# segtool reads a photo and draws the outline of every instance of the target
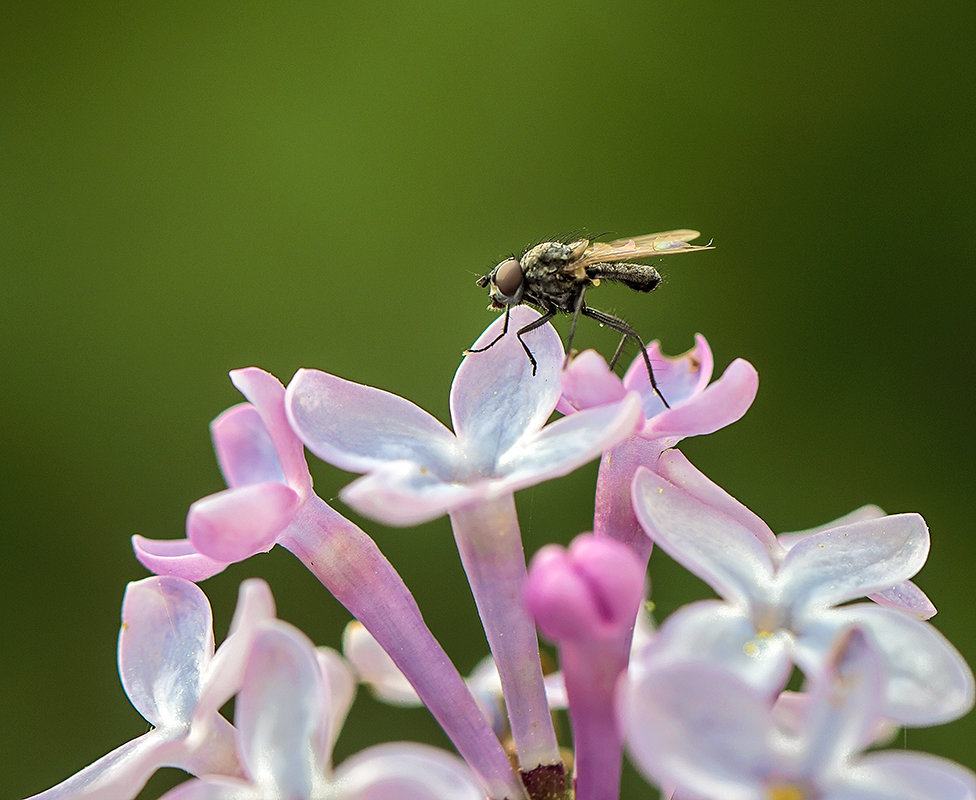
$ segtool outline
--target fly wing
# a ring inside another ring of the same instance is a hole
[[[591,242],[583,254],[579,262],[582,266],[603,262],[611,262],[712,249],[711,245],[692,245],[687,243],[701,236],[699,232],[691,230],[676,230],[661,233],[649,234],[607,242]]]

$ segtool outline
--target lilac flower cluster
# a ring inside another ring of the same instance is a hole
[[[392,798],[427,800],[615,800],[625,751],[643,774],[673,800],[948,800],[976,797],[976,776],[961,766],[927,754],[874,750],[900,726],[936,725],[959,717],[974,705],[973,675],[959,653],[926,621],[936,610],[911,579],[926,561],[930,538],[922,517],[865,507],[819,529],[776,536],[762,520],[705,477],[675,447],[683,438],[711,433],[741,418],[756,397],[758,373],[738,359],[713,383],[711,351],[701,336],[689,353],[672,359],[649,347],[662,402],[639,358],[620,380],[597,354],[585,351],[568,365],[557,332],[547,325],[530,333],[536,375],[514,335],[463,361],[451,388],[452,430],[402,397],[313,370],[300,370],[287,387],[255,367],[231,373],[247,401],[221,414],[211,425],[216,454],[229,488],[192,504],[183,541],[132,538],[136,556],[155,576],[129,584],[123,603],[118,667],[126,694],[153,728],[33,799],[133,799],[158,768],[173,765],[193,775],[164,800],[374,800]],[[363,475],[340,492],[343,501],[367,517],[392,525],[411,525],[448,515],[492,655],[468,678],[460,675],[426,625],[412,594],[369,536],[314,494],[302,446],[331,464]],[[344,653],[314,646],[299,630],[276,618],[270,590],[262,580],[245,581],[229,636],[215,651],[210,604],[196,583],[277,544],[293,553],[356,618],[344,635]],[[593,532],[541,548],[527,569],[513,492],[567,473],[600,456]],[[373,746],[335,766],[330,755],[360,682],[394,705],[425,704],[450,738],[458,754],[404,741]],[[714,589],[719,598],[688,604],[654,628],[647,612],[647,568],[653,542]],[[572,765],[557,740],[552,713],[565,707],[572,723]],[[560,672],[546,675],[540,663],[537,629],[558,648]],[[522,328],[538,315],[516,306],[511,324]],[[499,319],[473,345],[475,351],[500,333]],[[804,677],[804,692],[785,690],[795,671]],[[233,723],[220,712],[234,698]]]

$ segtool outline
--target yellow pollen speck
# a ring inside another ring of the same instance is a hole
[[[123,630],[127,630],[129,627],[128,623],[124,621],[123,621],[121,626]]]
[[[767,786],[766,793],[768,800],[804,800],[804,791],[794,785],[782,784]]]
[[[819,549],[825,549],[825,545],[824,544],[820,544],[818,545]]]
[[[663,487],[659,487],[658,490],[658,492],[659,494],[663,494]]]

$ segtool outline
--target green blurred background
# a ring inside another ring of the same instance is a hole
[[[976,663],[972,576],[976,553],[972,516],[973,455],[974,75],[972,3],[659,3],[571,3],[6,4],[0,43],[0,203],[2,367],[2,582],[5,627],[0,688],[1,797],[18,797],[46,788],[147,728],[120,689],[114,661],[124,584],[147,575],[131,554],[128,536],[181,537],[188,504],[221,488],[206,425],[239,397],[225,376],[230,368],[258,364],[286,380],[303,365],[396,391],[446,420],[449,385],[461,353],[492,319],[473,278],[516,249],[571,229],[632,234],[692,226],[716,241],[716,252],[662,261],[667,283],[651,297],[602,286],[590,301],[623,316],[673,354],[689,348],[696,330],[710,338],[719,371],[740,355],[761,371],[760,397],[740,424],[684,447],[696,464],[781,531],[816,525],[868,502],[927,517],[933,552],[918,580],[940,609],[934,624]],[[362,520],[414,590],[430,624],[464,672],[486,652],[446,521],[392,531]],[[271,581],[281,615],[321,644],[335,645],[348,616],[287,553],[276,549],[205,582],[223,637],[240,580],[257,574]],[[590,527],[595,464],[519,496],[527,553]],[[445,740],[424,711],[386,710],[362,693],[338,746],[338,759],[382,738]],[[935,752],[976,767],[972,716],[941,728],[908,731],[895,745]],[[657,602],[663,614],[707,591],[658,554],[651,564]],[[350,476],[316,464],[317,490],[331,500]],[[579,344],[612,351],[614,335],[582,323]],[[154,778],[144,797],[156,797],[181,776],[171,771]],[[652,795],[636,774],[627,773],[624,798]]]

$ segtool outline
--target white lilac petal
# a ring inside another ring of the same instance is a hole
[[[741,418],[752,405],[758,390],[758,373],[750,363],[740,358],[732,362],[719,379],[682,401],[673,401],[665,394],[671,407],[650,418],[641,435],[649,439],[663,439],[670,442],[693,436],[711,433],[727,426]]]
[[[391,526],[410,526],[433,520],[454,509],[465,506],[493,493],[491,481],[486,479],[472,485],[445,481],[424,467],[408,460],[389,463],[350,483],[339,492],[342,500],[363,515]],[[504,488],[495,488],[494,493],[504,492]]]
[[[308,448],[322,460],[349,471],[368,472],[391,462],[407,460],[440,474],[448,474],[457,456],[456,438],[443,424],[411,402],[389,392],[348,381],[317,370],[303,369],[297,372],[286,390],[286,408],[292,427]]]
[[[911,581],[902,581],[889,588],[867,594],[870,599],[882,606],[901,610],[923,620],[928,620],[936,614],[937,610],[933,603],[918,586]]]
[[[512,492],[570,472],[596,458],[603,452],[632,435],[642,420],[638,399],[631,393],[619,403],[587,409],[560,419],[538,431],[524,437],[499,460],[497,470],[506,491]]]
[[[647,348],[658,387],[672,408],[685,401],[704,389],[711,377],[713,368],[713,357],[706,340],[701,334],[696,334],[696,344],[690,351],[673,357],[663,355],[658,341],[651,342]],[[629,391],[636,391],[642,397],[645,416],[650,419],[667,410],[651,386],[643,356],[639,354],[630,365],[623,380],[624,387]]]
[[[879,506],[872,504],[867,504],[851,511],[832,521],[803,530],[780,533],[777,537],[787,550],[800,541],[812,534],[863,521],[883,518],[886,514]]]
[[[291,428],[285,409],[285,388],[276,377],[258,368],[251,367],[232,371],[230,375],[232,381],[258,412],[271,440],[288,484],[304,497],[311,491],[311,481],[304,455],[302,443]]]
[[[271,796],[267,795],[248,782],[231,778],[209,776],[204,778],[188,781],[180,785],[163,795],[161,800],[272,800]]]
[[[628,747],[635,763],[643,773],[660,785],[680,786],[695,796],[722,798],[726,800],[744,800],[758,797],[757,783],[770,768],[773,732],[768,713],[769,702],[767,697],[743,684],[719,665],[678,663],[646,671],[638,677],[629,679],[620,695],[619,705]]]
[[[717,600],[702,600],[682,607],[667,618],[649,644],[634,654],[631,670],[641,670],[645,664],[701,662],[719,665],[772,698],[782,689],[792,670],[791,654],[793,645],[793,636],[782,630],[757,632],[753,623],[744,611]]]
[[[812,686],[802,722],[801,773],[807,775],[828,775],[844,764],[871,739],[881,715],[884,667],[881,655],[860,629],[853,628],[842,632],[838,637],[822,670],[809,682]]]
[[[763,595],[773,583],[774,569],[769,552],[762,542],[737,520],[712,507],[645,467],[640,467],[634,477],[632,492],[635,513],[641,525],[658,546],[687,569],[705,581],[727,600],[750,603],[752,598]]]
[[[124,689],[133,705],[147,721],[158,727],[189,725],[200,693],[202,676],[214,652],[211,608],[206,596],[194,583],[171,577],[154,577],[131,583],[127,586],[122,606],[122,621],[118,649],[119,672]]]
[[[562,394],[556,408],[560,413],[569,414],[583,409],[619,401],[624,397],[626,391],[620,378],[613,373],[605,359],[594,350],[586,350],[572,358],[562,375]]]
[[[470,771],[461,759],[437,748],[421,744],[401,742],[383,744],[368,748],[345,760],[335,771],[332,783],[335,800],[453,800],[483,800],[484,792],[475,781]]]
[[[282,483],[286,482],[285,474],[271,438],[258,411],[251,404],[243,403],[226,410],[211,423],[211,435],[221,472],[228,486],[232,488],[271,481]]]
[[[931,625],[900,611],[883,608],[871,603],[861,603],[827,611],[796,622],[796,661],[807,675],[816,674],[829,654],[839,632],[846,627],[857,626],[864,630],[883,657],[885,680],[884,715],[906,726],[931,726],[954,720],[972,708],[974,699],[973,674],[959,652]]]
[[[120,746],[56,786],[32,796],[26,800],[129,800],[136,797],[154,772],[162,766],[174,763],[184,748],[181,740],[184,730],[175,728],[161,729],[157,728]]]
[[[407,707],[420,706],[421,702],[415,690],[387,653],[360,622],[353,620],[345,627],[342,638],[343,654],[356,671],[360,681],[366,684],[377,698],[389,704]]]
[[[669,450],[662,453],[657,465],[656,471],[671,483],[717,511],[735,520],[750,532],[767,547],[771,557],[778,562],[781,557],[775,534],[761,518],[712,481],[693,465],[680,450]]]
[[[787,553],[779,571],[779,578],[786,593],[797,611],[806,608],[826,607],[861,597],[870,592],[888,587],[917,573],[924,563],[929,549],[928,530],[921,516],[914,514],[899,514],[876,519],[869,519],[812,534],[794,545]]]
[[[536,375],[532,375],[531,366],[516,334],[517,330],[539,318],[539,313],[523,305],[510,310],[509,332],[486,352],[468,354],[457,370],[451,389],[450,404],[452,422],[457,437],[466,443],[472,443],[484,452],[497,454],[509,449],[525,430],[534,431],[543,426],[555,407],[561,393],[560,375],[565,356],[558,333],[548,323],[525,335],[525,341],[537,361]],[[474,344],[472,350],[486,345],[500,333],[504,319],[500,318],[490,325]]]
[[[322,753],[328,738],[328,702],[322,677],[313,646],[301,632],[286,623],[277,621],[267,624],[256,636],[245,674],[244,684],[236,700],[235,721],[239,731],[242,758],[252,779],[267,793],[274,796],[303,798],[311,796],[323,773]]]
[[[328,717],[327,735],[322,742],[321,760],[327,771],[331,769],[332,751],[355,697],[357,688],[356,677],[350,665],[336,650],[326,647],[320,647],[315,649],[315,656],[322,674],[329,700],[327,709]]]
[[[210,558],[199,553],[189,539],[171,540],[156,540],[143,537],[137,534],[132,537],[132,546],[137,559],[149,570],[158,575],[182,578],[194,582],[202,581],[226,569],[228,562]]]
[[[220,708],[238,692],[243,682],[248,657],[256,634],[262,624],[275,618],[275,604],[270,588],[264,580],[254,578],[241,582],[238,593],[238,601],[227,637],[217,649],[204,674],[203,685],[194,717],[194,722],[204,722],[209,715],[218,713]],[[207,735],[207,729],[201,724],[198,728],[202,735]],[[197,734],[196,729],[192,735],[195,740]]]
[[[871,753],[861,758],[852,772],[852,783],[857,786],[868,786],[887,793],[876,795],[884,800],[974,800],[976,796],[976,775],[961,765],[933,755],[911,752],[886,751]]]
[[[186,524],[188,537],[198,551],[217,560],[229,562],[241,561],[257,553],[269,551],[274,545],[278,536],[293,518],[302,498],[294,490],[282,483],[266,482],[226,490],[205,497],[193,503],[189,510]]]

